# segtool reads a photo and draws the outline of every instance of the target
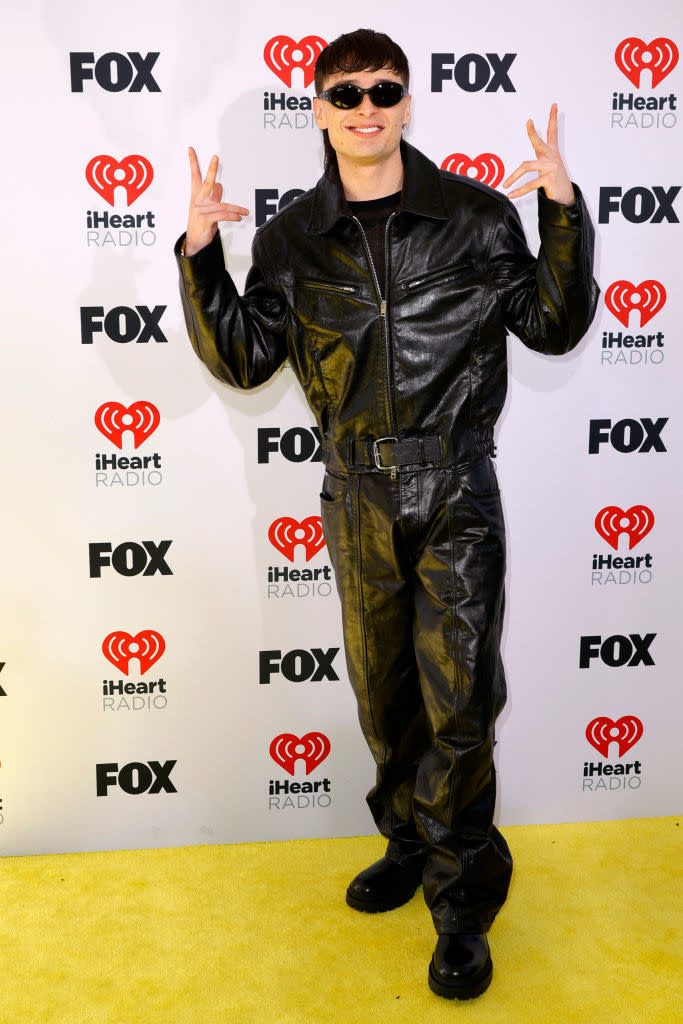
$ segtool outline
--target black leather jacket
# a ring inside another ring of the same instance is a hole
[[[493,428],[504,402],[507,384],[506,335],[509,329],[532,349],[549,353],[565,353],[578,343],[593,319],[599,290],[592,277],[593,229],[580,194],[570,207],[555,203],[538,192],[541,247],[537,260],[529,253],[516,209],[503,195],[475,181],[443,171],[414,148],[403,143],[404,183],[400,206],[387,225],[386,265],[387,299],[381,302],[363,231],[346,204],[339,179],[326,176],[257,231],[253,245],[253,263],[241,298],[226,270],[219,237],[189,260],[178,255],[184,312],[192,346],[213,374],[234,387],[250,388],[265,382],[288,357],[324,435],[323,454],[328,466],[348,465],[351,440],[432,435],[442,440],[444,461],[465,464],[492,446]]]

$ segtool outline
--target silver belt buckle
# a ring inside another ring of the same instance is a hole
[[[376,468],[382,471],[395,473],[396,467],[383,465],[381,459],[381,454],[378,447],[380,444],[389,442],[393,443],[397,443],[398,439],[395,437],[383,437],[373,442],[373,455]]]

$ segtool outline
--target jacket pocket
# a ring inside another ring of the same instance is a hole
[[[476,460],[473,464],[459,472],[460,484],[464,492],[474,497],[481,498],[499,494],[499,487],[496,470],[492,458],[488,455],[484,455]]]
[[[320,494],[321,503],[326,507],[333,507],[341,504],[344,500],[347,493],[349,481],[349,477],[339,477],[326,470],[324,477],[322,487]]]
[[[314,277],[298,278],[295,284],[304,288],[340,294],[351,295],[358,295],[361,289],[357,286],[336,281],[329,281]]]
[[[471,261],[462,261],[443,268],[427,273],[411,279],[403,283],[405,290],[409,292],[424,287],[445,283],[452,279],[456,278],[472,266]]]

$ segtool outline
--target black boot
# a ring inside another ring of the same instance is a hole
[[[479,995],[489,986],[492,975],[492,962],[486,936],[482,934],[441,934],[439,938],[430,964],[428,982],[432,991],[445,998],[469,999]]]
[[[352,881],[347,889],[346,900],[347,904],[357,910],[367,912],[380,912],[392,910],[406,903],[412,898],[422,881],[423,860],[419,859],[405,865],[396,862],[385,856],[358,874]]]

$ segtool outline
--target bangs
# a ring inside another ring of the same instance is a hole
[[[407,58],[401,48],[386,35],[367,29],[360,29],[355,32],[340,36],[322,51],[316,62],[315,73],[316,92],[321,93],[325,79],[337,73],[352,73],[365,70],[376,71],[386,68],[396,73],[407,88],[409,81],[409,70]]]

